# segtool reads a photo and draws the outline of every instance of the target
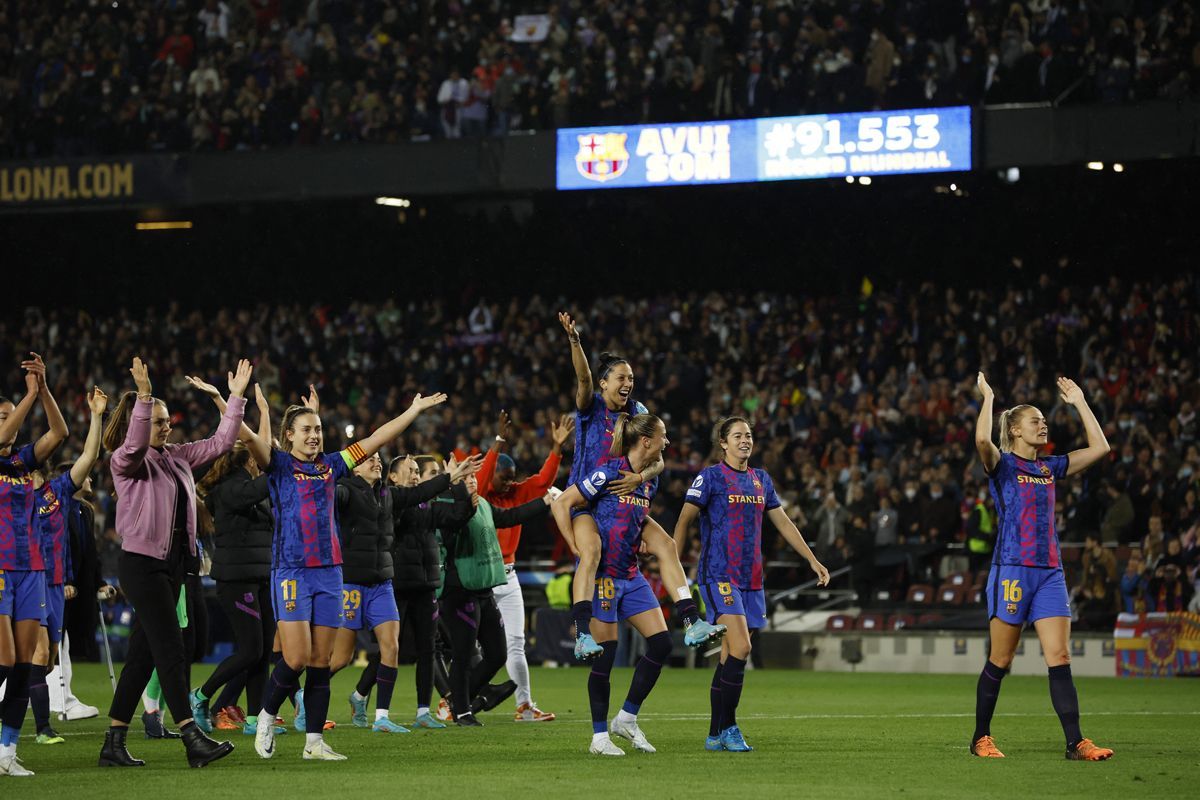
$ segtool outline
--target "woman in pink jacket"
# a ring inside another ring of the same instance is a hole
[[[99,758],[99,766],[142,766],[145,762],[131,757],[126,748],[127,727],[152,671],[157,668],[166,702],[179,728],[191,767],[201,767],[228,754],[234,748],[230,742],[217,742],[207,737],[191,719],[183,638],[175,612],[184,576],[185,557],[196,554],[196,502],[193,472],[232,448],[241,427],[245,404],[244,394],[252,371],[248,360],[239,361],[236,374],[229,373],[230,398],[217,431],[211,438],[184,444],[166,444],[172,427],[165,402],[153,397],[146,366],[136,356],[130,371],[138,390],[123,395],[104,432],[104,445],[112,451],[110,466],[117,500],[116,529],[123,542],[118,570],[121,588],[136,612],[126,658],[110,711],[111,725]]]

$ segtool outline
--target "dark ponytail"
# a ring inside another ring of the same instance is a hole
[[[599,357],[598,374],[598,381],[604,380],[612,369],[619,364],[623,363],[628,365],[628,361],[624,358],[612,352],[606,351],[601,353]]]
[[[114,451],[123,445],[134,406],[137,400],[137,391],[128,391],[123,393],[116,407],[111,413],[102,435],[102,443],[104,448],[110,452]],[[155,398],[154,403],[166,405],[163,401]]]
[[[623,412],[617,418],[614,425],[612,443],[609,453],[610,457],[617,457],[626,455],[636,442],[643,436],[653,436],[657,431],[657,426],[662,424],[660,419],[652,414],[644,413],[633,416]]]

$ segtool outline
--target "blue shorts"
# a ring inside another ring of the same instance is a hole
[[[38,620],[41,625],[46,623],[46,590],[45,573],[41,571],[22,571],[0,570],[0,616],[9,616],[13,622],[28,620]]]
[[[305,568],[277,568],[272,570],[272,591],[273,607],[278,622],[308,622],[314,625],[338,628],[342,623],[342,572],[340,566]]]
[[[60,584],[56,585],[46,584],[46,620],[42,625],[47,628],[49,642],[56,644],[61,644],[65,606],[64,585]]]
[[[1002,565],[992,567],[986,591],[989,618],[997,618],[1004,622],[1016,625],[1051,617],[1071,617],[1069,597],[1062,568],[1044,568]]]
[[[376,584],[368,585],[345,583],[343,587],[343,618],[342,627],[349,630],[360,630],[365,626],[371,630],[384,622],[399,621],[400,617],[391,580]]]
[[[640,574],[630,579],[618,579],[607,577],[597,577],[593,600],[593,618],[606,623],[612,623],[629,618],[649,610],[660,610],[660,604],[644,576]]]
[[[706,607],[706,618],[709,623],[715,623],[721,615],[734,615],[746,617],[748,630],[760,629],[766,627],[766,612],[765,593],[763,589],[754,590],[741,588],[729,582],[701,583],[701,594]]]

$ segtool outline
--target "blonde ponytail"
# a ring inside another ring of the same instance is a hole
[[[617,418],[613,430],[612,445],[608,456],[615,457],[625,456],[641,436],[654,436],[658,426],[662,423],[657,416],[647,413],[640,414],[631,417],[628,413],[622,412]]]
[[[1008,409],[1001,414],[999,422],[1000,430],[1000,451],[1005,453],[1012,452],[1014,440],[1011,433],[1011,428],[1019,424],[1021,418],[1025,412],[1032,410],[1033,406],[1026,404],[1021,404]]]

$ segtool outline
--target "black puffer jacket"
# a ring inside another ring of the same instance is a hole
[[[211,577],[218,581],[241,581],[248,582],[269,580],[272,561],[271,547],[274,525],[268,498],[267,476],[263,474],[254,479],[244,467],[232,471],[207,493],[205,502],[213,518],[214,529]]]
[[[401,510],[430,500],[448,489],[450,481],[449,476],[439,476],[411,488],[370,484],[362,477],[351,475],[339,481],[336,491],[343,562],[342,566],[343,582],[370,586],[394,578],[393,548],[395,523],[394,515]]]
[[[394,551],[395,575],[393,582],[396,589],[402,591],[437,589],[441,584],[442,565],[437,529],[464,526],[474,513],[466,486],[461,482],[454,485],[449,493],[415,507],[407,508],[396,516]]]

